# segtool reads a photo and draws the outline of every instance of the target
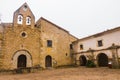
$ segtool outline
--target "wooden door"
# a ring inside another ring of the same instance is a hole
[[[52,67],[52,60],[51,56],[46,56],[45,62],[45,66],[48,67]]]
[[[26,56],[25,55],[21,55],[18,57],[18,61],[17,66],[18,68],[22,67],[26,67]]]

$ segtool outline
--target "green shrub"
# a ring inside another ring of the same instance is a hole
[[[95,63],[91,60],[88,60],[86,64],[86,67],[92,68],[96,67]]]

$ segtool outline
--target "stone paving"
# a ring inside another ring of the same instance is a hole
[[[12,74],[0,73],[0,80],[120,80],[120,69],[110,69],[106,67],[102,68],[104,67],[100,68],[88,68],[82,67],[79,67],[75,68],[64,68],[56,69],[44,70],[33,73],[16,74]]]

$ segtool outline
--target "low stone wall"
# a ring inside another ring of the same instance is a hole
[[[0,74],[16,74],[29,73],[37,72],[41,70],[43,70],[43,68],[39,67],[28,67],[24,68],[19,68],[12,70],[0,70]]]

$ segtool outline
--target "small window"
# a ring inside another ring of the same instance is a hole
[[[68,56],[67,52],[66,55],[67,56]]]
[[[27,5],[24,5],[23,10],[26,11],[27,9]]]
[[[99,40],[98,43],[98,47],[104,46],[103,45],[102,40]]]
[[[24,23],[23,22],[23,16],[22,15],[18,15],[17,23],[20,24]]]
[[[26,17],[26,25],[31,25],[31,18],[30,17]]]
[[[26,33],[24,31],[21,35],[23,36],[21,37],[25,37],[26,35]]]
[[[83,45],[81,43],[80,48],[80,50],[83,50]]]
[[[70,45],[70,49],[73,49],[73,45],[71,43]]]
[[[47,40],[47,47],[52,47],[52,40]]]
[[[22,32],[21,35],[21,36],[25,38],[26,36],[27,38],[27,33],[26,32]]]

